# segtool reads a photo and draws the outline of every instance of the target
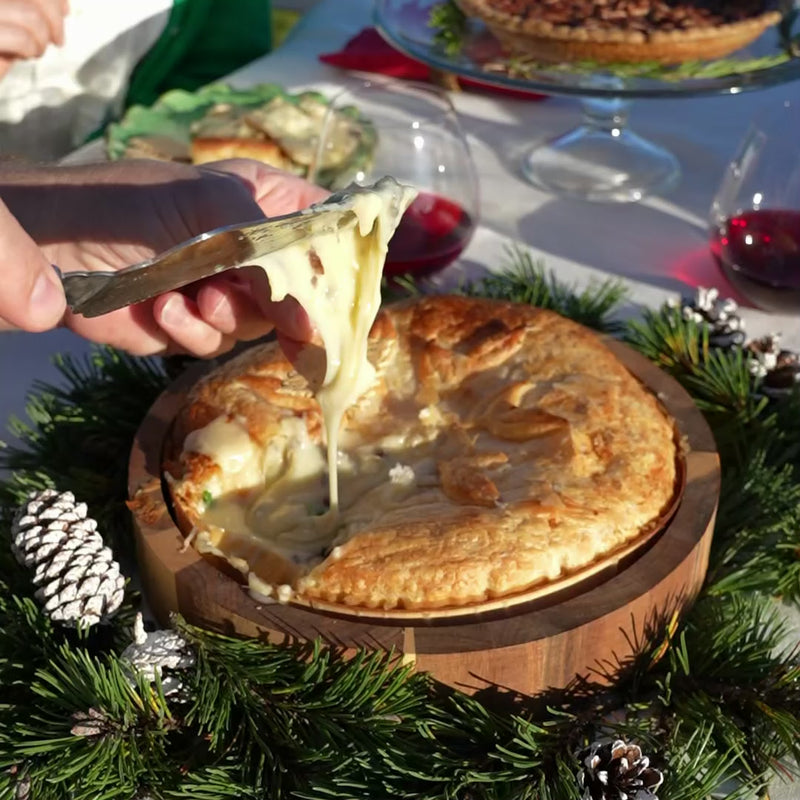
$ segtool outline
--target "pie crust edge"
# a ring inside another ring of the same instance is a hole
[[[725,57],[755,40],[768,28],[778,23],[783,15],[778,11],[768,10],[752,18],[713,26],[667,31],[654,30],[646,35],[640,32],[617,29],[591,29],[554,24],[544,20],[526,19],[499,11],[484,0],[455,0],[465,15],[481,18],[491,32],[512,55],[526,56],[548,62],[596,61],[600,63],[619,63],[654,62],[673,64],[694,60],[707,60]]]
[[[179,527],[185,535],[202,523],[197,511],[200,489],[205,476],[216,468],[212,460],[201,454],[192,454],[188,460],[181,458],[182,443],[186,434],[207,424],[222,411],[215,405],[214,396],[235,375],[252,369],[244,395],[260,394],[268,396],[293,371],[276,348],[256,346],[205,377],[191,391],[189,401],[179,413],[166,447],[164,465]],[[600,561],[649,532],[664,521],[664,512],[674,506],[680,481],[678,437],[674,422],[649,390],[641,385],[593,332],[551,312],[513,304],[463,298],[429,297],[421,301],[438,306],[438,318],[445,323],[459,313],[457,305],[465,303],[491,307],[491,316],[507,319],[523,317],[556,329],[583,353],[602,364],[605,370],[620,377],[628,391],[639,395],[645,413],[664,422],[657,438],[657,446],[669,454],[663,463],[669,462],[673,472],[656,471],[651,478],[662,492],[659,511],[652,515],[650,522],[629,533],[627,539],[601,545]],[[502,585],[488,593],[482,587],[473,595],[463,591],[456,597],[431,590],[423,602],[410,598],[386,599],[392,592],[381,586],[377,596],[367,585],[376,578],[369,566],[359,572],[357,552],[354,566],[352,557],[340,566],[334,563],[329,580],[320,583],[306,582],[297,599],[313,606],[315,601],[364,608],[398,608],[428,610],[478,604],[486,600],[516,596],[530,588],[547,582],[547,577],[539,573],[526,582],[523,568],[517,573],[508,569]],[[300,574],[295,566],[284,559],[265,554],[257,548],[246,550],[239,547],[237,557],[229,563],[211,553],[211,560],[226,573],[241,580],[241,574],[250,569],[272,585],[296,583]],[[247,420],[251,435],[264,441],[276,420],[262,408]],[[353,537],[351,550],[386,546],[386,535],[374,536],[367,532]],[[459,527],[486,526],[481,510],[470,507]],[[387,314],[381,314],[372,332],[379,338],[387,332]],[[585,564],[556,563],[556,573],[579,571]],[[239,414],[251,407],[252,396],[240,398],[242,404],[227,411]],[[441,574],[442,586],[464,581],[464,576]],[[433,534],[448,540],[448,531],[432,530]],[[560,552],[554,554],[556,560],[570,557]],[[299,410],[305,401],[298,398]],[[390,539],[402,530],[389,533]],[[450,544],[457,545],[457,534]]]

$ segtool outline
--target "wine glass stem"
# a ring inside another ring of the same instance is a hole
[[[626,126],[631,102],[617,98],[582,98],[583,124],[597,131],[606,132],[617,137],[620,131]]]

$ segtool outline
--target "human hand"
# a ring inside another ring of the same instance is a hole
[[[64,40],[64,18],[68,12],[68,0],[0,0],[0,77],[4,76],[15,60],[34,58],[41,56],[49,44],[62,45]]]
[[[0,251],[4,262],[0,271],[2,286],[8,287],[9,291],[0,291],[0,331],[20,327],[33,332],[46,330],[57,325],[63,316],[66,306],[59,279],[41,250],[20,225],[4,204],[0,201]]]
[[[132,161],[46,171],[48,176],[44,209],[35,201],[43,196],[41,172],[37,180],[16,181],[11,188],[16,216],[40,244],[48,260],[65,270],[115,270],[143,260],[187,238],[220,226],[289,213],[324,198],[327,192],[301,179],[254,161],[233,160],[200,167],[152,161]],[[185,353],[208,358],[230,349],[238,340],[252,340],[276,327],[284,339],[306,341],[311,333],[306,315],[293,300],[270,303],[263,270],[235,270],[136,305],[91,320],[67,311],[63,323],[81,336],[141,355]]]

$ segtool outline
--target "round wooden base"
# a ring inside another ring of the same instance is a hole
[[[253,599],[223,564],[215,564],[187,546],[171,516],[162,481],[161,458],[163,445],[174,417],[197,373],[184,375],[157,400],[138,432],[130,458],[129,479],[143,588],[156,615],[165,623],[170,612],[179,612],[191,623],[220,632],[280,642],[318,638],[339,648],[392,648],[418,669],[428,671],[438,680],[468,693],[493,689],[529,694],[567,686],[578,676],[597,681],[636,651],[654,626],[686,608],[699,591],[705,575],[720,486],[720,467],[713,437],[705,421],[684,389],[641,355],[610,339],[607,344],[635,376],[652,389],[677,422],[678,430],[686,446],[684,496],[674,516],[659,535],[651,538],[645,546],[560,592],[506,608],[455,617],[400,619],[347,615]]]

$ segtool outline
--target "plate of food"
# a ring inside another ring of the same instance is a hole
[[[339,174],[369,163],[376,144],[375,128],[356,108],[348,106],[330,110],[330,99],[315,90],[291,94],[277,84],[261,84],[240,90],[224,84],[213,84],[196,91],[173,90],[165,94],[151,106],[132,106],[120,121],[109,126],[106,136],[106,151],[109,159],[146,158],[200,164],[232,157],[252,158],[305,177],[318,157],[317,148],[323,126],[327,127],[324,160],[314,171],[317,183],[324,186],[333,184]]]

